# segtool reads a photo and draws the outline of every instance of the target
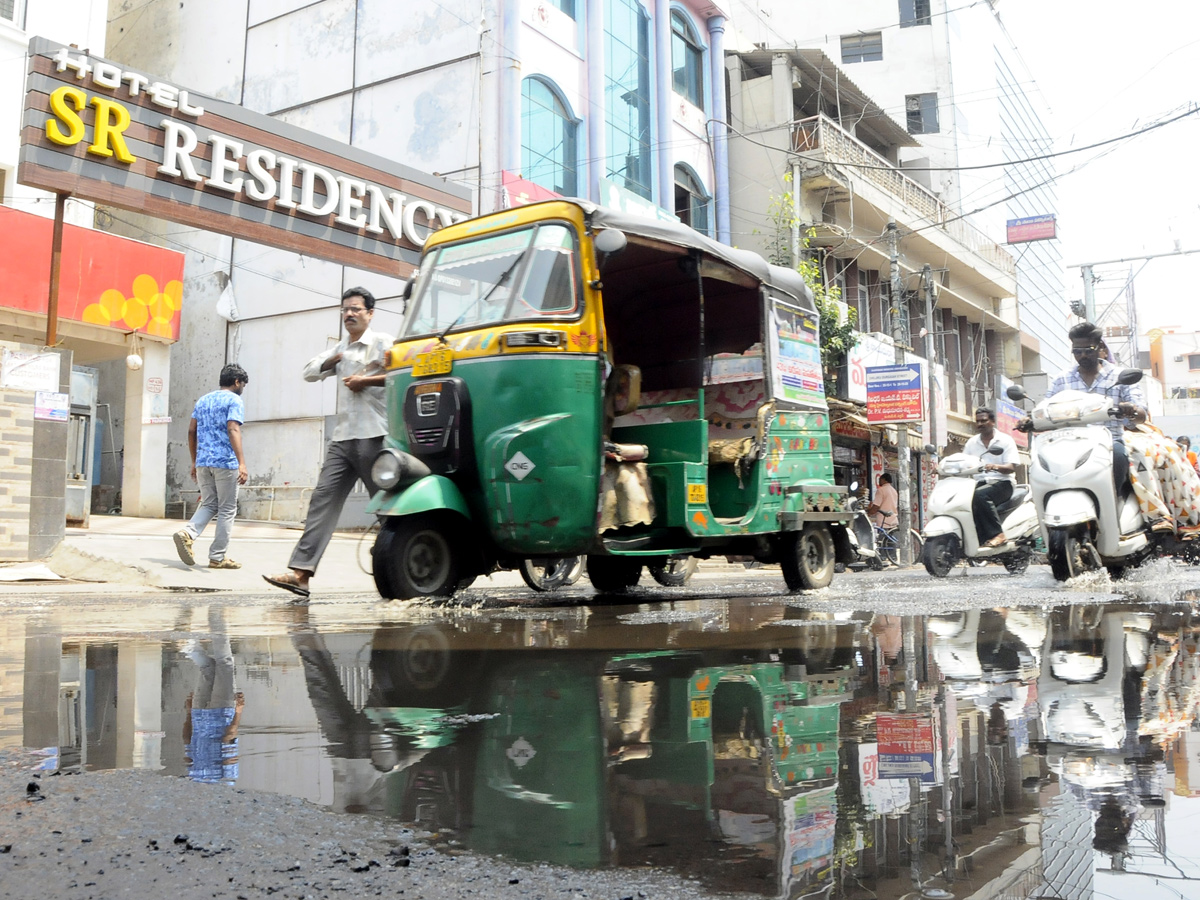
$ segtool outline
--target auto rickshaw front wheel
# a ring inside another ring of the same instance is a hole
[[[464,579],[461,564],[451,539],[453,532],[447,516],[432,514],[392,517],[384,522],[372,552],[374,577],[377,589],[385,599],[406,599],[425,596],[448,596],[454,593]]]
[[[779,538],[779,560],[787,587],[791,591],[820,589],[829,585],[833,578],[835,562],[835,552],[833,539],[827,526],[820,523],[808,523],[800,532],[788,532]]]

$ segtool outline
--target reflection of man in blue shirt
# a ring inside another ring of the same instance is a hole
[[[244,694],[235,691],[233,658],[222,610],[210,607],[209,622],[212,633],[207,653],[199,643],[188,654],[198,667],[198,681],[196,690],[187,696],[183,737],[189,762],[188,777],[201,782],[234,784],[238,776],[238,728],[244,704]]]

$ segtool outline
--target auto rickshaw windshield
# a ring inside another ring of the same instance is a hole
[[[580,310],[576,239],[571,229],[561,224],[551,223],[479,238],[434,249],[424,260],[402,334],[406,338],[533,318],[572,317]]]

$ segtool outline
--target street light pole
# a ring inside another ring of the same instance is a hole
[[[934,380],[933,375],[935,359],[935,329],[933,320],[935,300],[935,289],[932,276],[931,264],[925,264],[922,273],[923,282],[925,287],[925,319],[926,325],[924,343],[924,351],[927,362],[926,385],[928,396],[928,411],[929,431],[927,443],[941,449],[937,439],[935,423],[936,401],[934,394]]]
[[[907,424],[901,422],[897,427],[897,451],[899,475],[898,494],[898,521],[897,530],[899,562],[906,567],[912,563],[910,531],[911,527],[911,453],[909,445]],[[896,221],[890,220],[887,227],[887,234],[889,250],[892,333],[894,344],[894,360],[897,365],[905,365],[903,323],[901,309],[903,302],[903,292],[900,274],[898,244],[899,236]]]

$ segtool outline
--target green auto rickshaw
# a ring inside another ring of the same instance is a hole
[[[819,321],[810,290],[796,272],[767,264],[760,256],[720,244],[681,224],[653,220],[571,199],[532,204],[451,225],[430,235],[409,295],[401,333],[389,354],[387,384],[390,434],[372,470],[378,492],[369,508],[383,523],[373,550],[374,579],[385,599],[450,594],[483,573],[519,566],[521,559],[586,555],[588,576],[599,593],[622,593],[637,584],[643,568],[690,557],[739,556],[779,563],[790,591],[828,586],[837,561],[850,561],[846,488],[834,485],[829,425],[819,348]]]

